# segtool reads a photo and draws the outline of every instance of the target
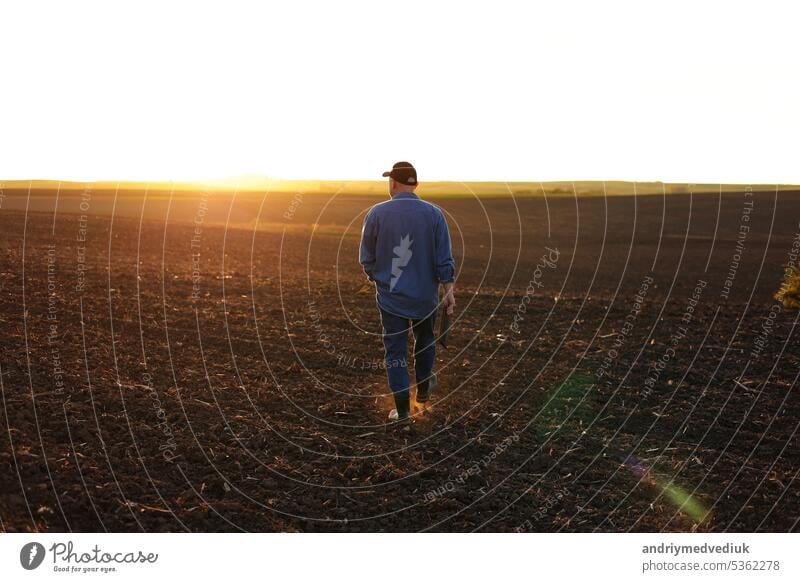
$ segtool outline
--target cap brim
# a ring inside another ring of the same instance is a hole
[[[391,175],[391,171],[386,171],[381,175],[384,177],[389,177]]]

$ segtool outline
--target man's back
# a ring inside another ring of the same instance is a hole
[[[367,275],[376,282],[378,305],[390,313],[412,319],[423,319],[435,311],[438,301],[438,284],[452,282],[454,275],[454,266],[447,223],[441,210],[435,206],[419,199],[413,192],[398,192],[389,200],[372,207],[365,218],[360,251],[360,261]]]

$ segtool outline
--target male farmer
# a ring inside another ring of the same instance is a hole
[[[434,327],[439,298],[439,284],[445,288],[443,304],[448,314],[452,314],[455,306],[454,291],[454,264],[449,233],[445,217],[439,208],[420,199],[415,193],[418,182],[415,168],[409,162],[399,162],[382,175],[389,178],[389,192],[391,199],[373,206],[365,217],[360,248],[360,261],[369,280],[375,283],[377,300],[382,322],[388,382],[394,396],[396,408],[390,415],[390,420],[408,421],[410,411],[410,383],[407,365],[407,344],[409,327],[415,336],[414,359],[418,402],[426,402],[437,383],[433,372],[436,341]]]

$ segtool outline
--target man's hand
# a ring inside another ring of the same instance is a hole
[[[448,315],[453,315],[455,307],[456,304],[454,296],[454,283],[445,283],[445,295],[443,299],[442,303]]]

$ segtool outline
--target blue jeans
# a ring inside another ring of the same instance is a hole
[[[432,375],[435,359],[435,334],[434,327],[436,315],[435,311],[427,318],[419,320],[414,320],[391,314],[381,309],[381,315],[388,383],[393,393],[409,392],[410,386],[407,357],[408,329],[412,329],[415,339],[414,359],[416,380],[418,384]]]

